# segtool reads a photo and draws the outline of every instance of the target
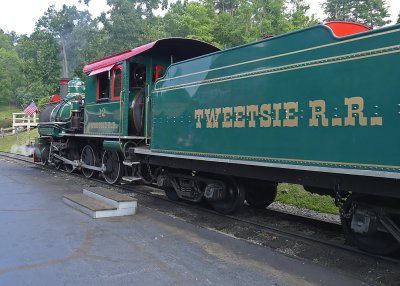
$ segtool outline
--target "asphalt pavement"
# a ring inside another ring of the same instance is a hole
[[[7,159],[0,158],[0,285],[231,285],[367,285],[348,276],[314,264],[286,256],[271,249],[244,241],[209,229],[199,227],[149,208],[139,206],[136,215],[123,217],[94,219],[62,203],[62,195],[81,192],[83,186],[71,176],[61,176],[30,164]]]

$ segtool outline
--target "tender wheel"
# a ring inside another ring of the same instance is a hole
[[[177,201],[180,200],[180,199],[173,187],[170,187],[162,189],[164,190],[165,194],[169,200],[173,201]]]
[[[341,215],[341,221],[347,240],[362,250],[368,252],[380,255],[388,255],[400,250],[400,243],[395,239],[393,235],[386,231],[384,226],[379,221],[380,214],[365,206],[372,205],[378,205],[384,207],[396,209],[396,201],[369,196],[355,194],[350,196],[343,205],[343,212]],[[355,231],[354,228],[357,227],[363,226],[363,216],[366,212],[370,217],[370,221],[368,231]],[[390,218],[399,228],[400,224],[400,215],[390,215]],[[353,221],[353,228],[352,224],[353,218],[356,223],[355,225]],[[354,218],[355,215],[359,217]],[[377,219],[373,220],[375,216]]]
[[[224,180],[226,187],[226,193],[224,199],[219,200],[215,201],[210,201],[213,208],[218,212],[224,214],[231,214],[237,211],[243,206],[245,198],[245,191],[240,181],[237,181],[233,178],[228,178]]]
[[[97,154],[91,145],[86,145],[83,149],[81,153],[81,161],[87,165],[94,166],[98,166],[99,164],[99,160]],[[82,168],[82,172],[85,177],[90,178],[97,176],[98,172],[94,170],[85,168]]]
[[[259,180],[249,179],[242,179],[242,183],[245,189],[246,194],[245,197],[247,203],[252,207],[256,208],[263,209],[267,207],[272,203],[273,203],[276,197],[277,193],[277,183],[273,182]]]
[[[106,150],[103,153],[102,159],[102,163],[105,167],[106,169],[104,173],[104,177],[107,183],[111,184],[115,184],[119,182],[122,177],[123,173],[123,165],[122,156],[119,152]]]
[[[143,163],[139,165],[139,174],[142,180],[145,184],[151,185],[154,181],[157,176],[157,171],[155,167],[148,164],[145,164]]]

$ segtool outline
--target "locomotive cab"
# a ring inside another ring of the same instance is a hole
[[[206,43],[189,39],[171,38],[156,41],[149,44],[89,63],[84,69],[88,76],[86,80],[86,96],[84,134],[100,136],[115,136],[135,137],[148,140],[151,136],[151,93],[155,81],[162,77],[170,64],[218,51],[216,47]]]

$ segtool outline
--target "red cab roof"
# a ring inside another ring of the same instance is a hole
[[[217,51],[220,50],[213,45],[200,41],[191,39],[177,38],[167,38],[165,39],[161,39],[130,50],[125,51],[120,53],[91,62],[84,66],[83,71],[84,73],[93,72],[91,75],[99,73],[96,71],[100,70],[105,71],[110,69],[117,63],[123,61],[140,54],[152,49],[156,49],[160,51],[164,50],[165,51],[173,52],[179,56],[178,58],[181,60],[187,59]]]

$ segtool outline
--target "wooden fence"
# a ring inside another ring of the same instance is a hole
[[[13,113],[13,124],[12,129],[13,127],[13,131],[12,133],[14,134],[17,128],[21,128],[29,130],[33,127],[36,127],[38,124],[38,117],[36,113],[35,113],[31,116],[27,116],[26,114],[22,112],[23,113]]]
[[[0,128],[0,138],[4,138],[5,136],[12,135],[14,131],[13,127],[8,127],[10,128]]]
[[[25,130],[29,131],[31,129],[37,126],[38,124],[39,119],[36,113],[35,112],[32,116],[28,116],[24,113],[22,112],[20,113],[13,113],[12,123],[12,127],[6,128],[0,128],[0,138],[4,138],[5,137],[19,132]]]

